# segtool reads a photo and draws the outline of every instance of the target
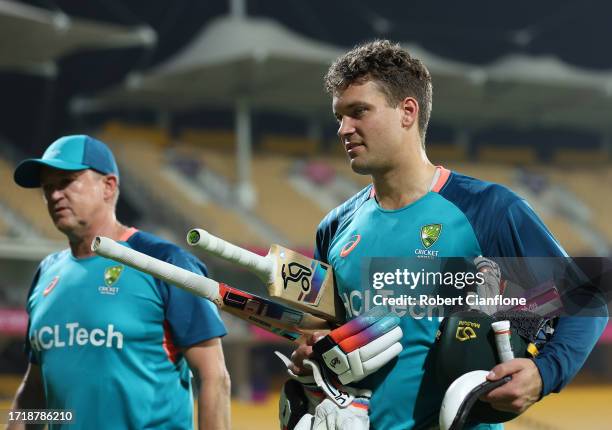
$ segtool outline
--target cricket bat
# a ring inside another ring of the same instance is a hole
[[[187,235],[188,245],[200,247],[208,252],[253,272],[266,284],[269,295],[274,299],[337,324],[342,324],[344,320],[344,309],[335,292],[334,277],[330,266],[317,260],[305,256],[289,249],[276,244],[271,245],[269,252],[265,257],[230,243],[201,229],[191,229]]]
[[[137,270],[144,272],[187,291],[212,301],[221,310],[227,312],[239,318],[292,341],[299,341],[304,335],[308,335],[316,331],[328,330],[334,327],[329,322],[303,311],[291,308],[282,304],[238,289],[147,255],[118,243],[110,238],[98,236],[93,241],[91,247],[92,251],[99,255],[127,265]]]

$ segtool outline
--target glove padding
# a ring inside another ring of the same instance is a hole
[[[305,423],[310,420],[303,417],[312,417],[315,412],[316,408],[324,398],[324,394],[316,385],[308,384],[304,384],[295,379],[290,379],[285,382],[282,388],[279,400],[279,418],[281,430],[299,430],[305,428],[310,429],[310,423],[307,428]]]
[[[402,350],[401,339],[403,334],[400,326],[399,328],[400,319],[397,315],[390,313],[383,307],[376,307],[334,330],[314,344],[313,349],[315,355],[332,371],[336,374],[341,384],[345,385],[359,381],[375,372],[396,357]]]
[[[352,403],[356,396],[359,396],[362,390],[343,386],[338,381],[334,374],[323,364],[318,360],[305,359],[303,363],[305,367],[309,367],[312,371],[312,375],[299,376],[293,373],[290,368],[291,360],[276,350],[275,353],[283,362],[287,368],[288,375],[293,379],[301,383],[304,387],[307,394],[313,392],[318,391],[322,392],[321,398],[326,397],[331,399],[340,407],[345,407]]]
[[[313,376],[297,376],[287,368],[290,379],[284,384],[279,401],[279,418],[281,430],[323,430],[327,429],[340,430],[367,430],[369,426],[368,408],[371,391],[366,389],[354,389],[349,387],[335,386],[330,390],[330,382],[323,377],[317,363],[305,359],[305,363],[313,369]],[[277,354],[288,367],[290,362],[288,358],[277,352]]]
[[[362,398],[356,398],[347,408],[341,408],[329,399],[323,400],[316,408],[311,427],[305,427],[305,429],[312,430],[369,430],[369,418],[368,414],[369,402],[369,398]]]

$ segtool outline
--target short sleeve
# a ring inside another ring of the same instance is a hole
[[[26,311],[28,314],[28,324],[25,336],[24,351],[27,356],[30,363],[35,364],[39,364],[38,360],[35,353],[32,348],[29,338],[30,327],[31,306],[31,296],[33,291],[37,284],[40,277],[41,270],[41,266],[39,266],[34,276],[28,293],[27,300]]]
[[[210,301],[160,281],[163,289],[168,292],[165,299],[165,308],[166,320],[170,328],[174,342],[179,347],[186,347],[214,338],[223,336],[227,333],[216,306]],[[171,256],[167,261],[173,264],[195,273],[206,275],[208,270],[199,260],[179,248]]]

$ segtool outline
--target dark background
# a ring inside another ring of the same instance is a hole
[[[377,38],[389,38],[396,41],[415,43],[434,53],[447,58],[477,64],[487,64],[510,53],[554,56],[572,65],[595,70],[612,69],[612,56],[607,53],[612,34],[612,3],[600,0],[568,1],[534,1],[492,2],[481,0],[462,2],[367,1],[363,0],[246,0],[248,16],[269,17],[308,37],[345,47],[349,47],[361,41]],[[60,9],[68,15],[124,25],[148,25],[158,33],[158,42],[152,49],[128,49],[100,51],[70,55],[58,61],[58,78],[48,79],[15,73],[0,72],[0,91],[4,102],[0,108],[0,132],[26,155],[37,154],[56,137],[79,126],[67,111],[68,100],[75,95],[90,95],[123,79],[129,71],[147,69],[169,58],[183,47],[215,17],[229,13],[231,3],[227,0],[176,0],[172,1],[118,0],[29,0],[22,2],[51,10]],[[494,128],[474,137],[474,142],[503,138],[544,145],[548,142],[596,146],[601,136],[573,130],[513,130]],[[431,139],[446,136],[450,132],[433,122],[429,135]],[[231,124],[231,114],[206,112],[206,117]],[[153,117],[146,113],[129,113],[138,120],[153,121]],[[261,117],[257,123],[279,124],[272,118]],[[19,50],[19,40],[9,41]],[[299,133],[302,124],[291,124]],[[199,122],[204,115],[196,115]]]

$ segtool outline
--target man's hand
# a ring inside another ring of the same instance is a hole
[[[485,395],[481,400],[488,402],[496,409],[503,411],[518,413],[522,413],[540,399],[542,388],[542,380],[538,369],[533,361],[529,359],[517,358],[495,366],[487,377],[488,380],[494,381],[509,375],[513,377],[511,381]]]
[[[326,336],[316,341],[312,347],[316,359],[324,363],[325,367],[334,373],[342,386],[359,381],[375,372],[400,354],[402,350],[401,341],[403,334],[400,324],[400,319],[396,314],[388,312],[384,307],[376,307],[371,309],[332,331]]]
[[[313,351],[313,345],[320,339],[324,337],[327,333],[322,331],[323,332],[315,332],[306,338],[306,342],[300,345],[291,355],[291,364],[288,368],[296,375],[302,376],[312,374],[311,368],[303,364],[304,360],[312,357]]]

